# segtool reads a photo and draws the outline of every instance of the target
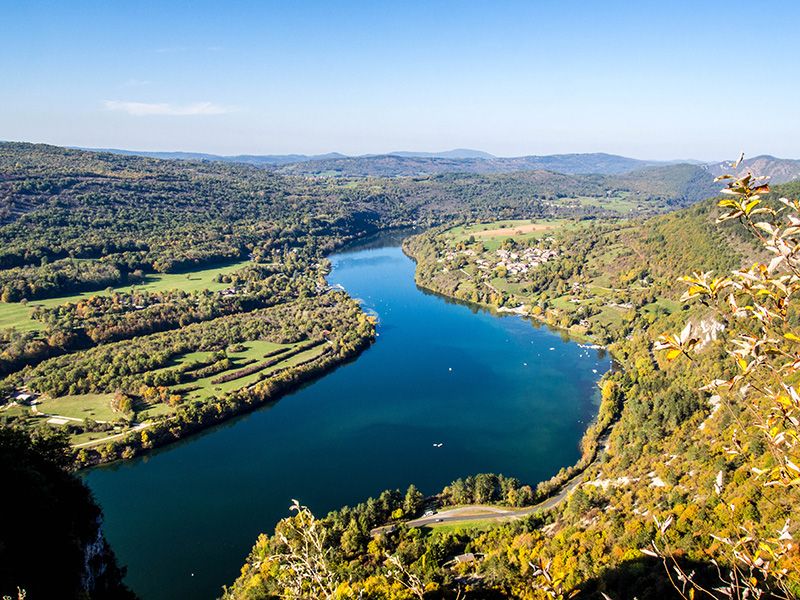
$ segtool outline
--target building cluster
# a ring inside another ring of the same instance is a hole
[[[495,253],[498,259],[495,265],[491,266],[488,261],[483,268],[488,270],[497,267],[505,267],[508,273],[515,274],[523,274],[557,257],[558,251],[551,249],[543,249],[533,247],[520,250],[512,250],[498,249]],[[479,260],[479,269],[481,267]]]
[[[534,248],[529,248],[508,250],[501,248],[492,253],[484,254],[482,258],[475,260],[476,267],[480,270],[489,272],[501,267],[505,269],[508,274],[515,275],[522,275],[551,260],[558,257],[558,251],[551,249]],[[460,257],[474,258],[478,254],[469,248],[464,250],[449,250],[437,261],[441,263],[455,261]]]

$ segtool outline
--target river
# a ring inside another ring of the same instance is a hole
[[[419,290],[414,283],[414,263],[401,252],[398,239],[390,237],[334,254],[329,282],[340,285],[380,317],[377,342],[356,359],[271,405],[141,458],[91,470],[84,476],[105,513],[105,532],[121,563],[128,566],[127,583],[145,600],[217,598],[222,585],[233,581],[259,532],[271,532],[277,520],[285,516],[294,497],[320,515],[346,504],[354,504],[389,487],[404,490],[413,481],[424,493],[434,493],[455,478],[480,472],[498,472],[532,483],[547,478],[579,458],[579,438],[596,413],[599,397],[595,383],[611,362],[602,351],[588,350],[554,332],[514,315],[500,316]]]

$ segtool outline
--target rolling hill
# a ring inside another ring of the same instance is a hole
[[[356,176],[415,176],[448,173],[464,173],[491,174],[538,170],[545,170],[568,174],[597,174],[610,175],[626,173],[645,167],[664,163],[650,162],[614,155],[600,153],[513,157],[462,157],[457,154],[443,153],[436,155],[427,155],[420,153],[400,153],[394,154],[339,158],[293,163],[279,168],[280,172],[297,175]]]
[[[768,155],[762,155],[751,158],[745,159],[741,164],[738,171],[739,174],[743,174],[749,171],[758,176],[768,176],[772,184],[780,184],[795,180],[800,178],[800,160],[779,158]],[[709,172],[715,176],[720,175],[729,171],[728,162],[721,162],[708,165]]]

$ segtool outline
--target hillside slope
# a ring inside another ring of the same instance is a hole
[[[743,160],[736,171],[739,176],[749,172],[756,176],[768,176],[772,184],[781,184],[800,179],[800,160],[778,158],[767,155],[761,155]],[[708,165],[709,172],[716,177],[729,171],[729,163],[722,162]]]

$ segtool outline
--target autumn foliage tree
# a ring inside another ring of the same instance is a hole
[[[797,298],[800,291],[800,201],[781,197],[778,203],[768,202],[765,196],[770,190],[766,178],[747,175],[722,175],[718,180],[727,182],[719,207],[723,210],[717,222],[737,221],[755,238],[763,260],[729,274],[697,273],[681,278],[689,287],[681,300],[688,302],[699,302],[710,308],[727,330],[727,352],[732,364],[732,377],[712,381],[703,389],[715,395],[735,420],[734,433],[726,450],[733,457],[746,453],[747,432],[755,428],[769,449],[762,464],[753,467],[751,476],[758,479],[765,493],[776,497],[800,485],[800,396],[798,390],[798,372],[800,368],[800,332],[797,328],[798,306]],[[777,532],[735,526],[715,537],[717,547],[713,560],[719,580],[712,585],[701,584],[693,573],[686,573],[669,547],[670,518],[658,523],[659,537],[645,553],[662,557],[677,588],[685,598],[693,598],[698,591],[715,598],[752,598],[771,597],[794,598],[800,588],[798,551],[793,539],[795,524],[788,520]],[[701,344],[690,323],[679,335],[661,335],[655,347],[665,352],[668,359],[691,358]],[[721,498],[725,483],[720,471],[714,492]],[[723,507],[735,522],[737,507],[733,502]],[[731,165],[735,171],[741,158]]]

